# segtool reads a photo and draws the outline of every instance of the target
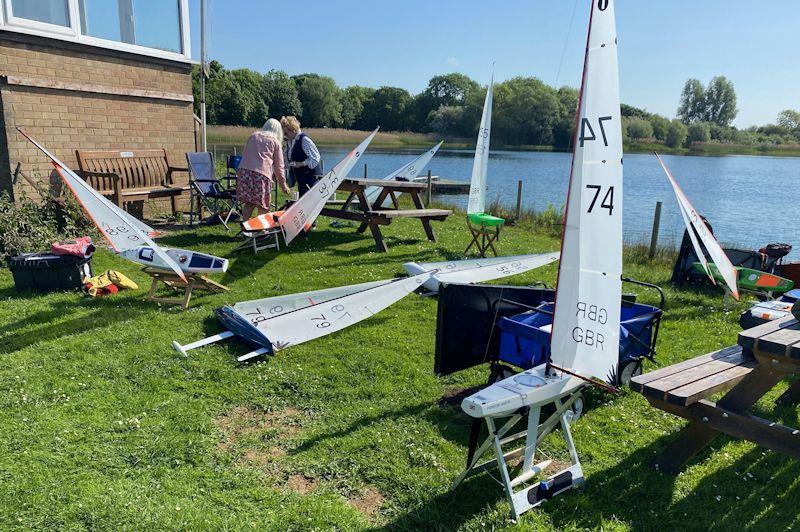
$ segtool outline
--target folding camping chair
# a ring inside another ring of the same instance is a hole
[[[472,240],[465,250],[465,256],[474,245],[477,249],[480,257],[485,257],[488,250],[491,249],[495,256],[498,256],[494,243],[499,241],[500,233],[505,221],[503,218],[496,217],[483,213],[467,214],[467,224],[472,236]]]
[[[187,162],[190,173],[190,227],[193,223],[196,205],[198,219],[202,219],[202,210],[204,205],[213,213],[213,217],[218,217],[227,230],[231,216],[240,214],[237,205],[235,190],[231,190],[224,188],[215,176],[214,166],[211,154],[207,152],[198,152],[196,153],[186,153]],[[227,208],[227,215],[223,218],[221,213]]]

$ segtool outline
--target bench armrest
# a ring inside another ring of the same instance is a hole
[[[167,187],[172,185],[172,172],[189,172],[188,166],[172,166],[168,165],[166,177],[164,181],[162,182],[162,186]]]

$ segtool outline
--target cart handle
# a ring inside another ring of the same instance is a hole
[[[663,310],[665,303],[665,296],[663,290],[657,285],[641,281],[636,280],[629,278],[622,277],[621,281],[649,288],[652,288],[658,291],[660,298],[660,303],[658,307],[659,309]]]

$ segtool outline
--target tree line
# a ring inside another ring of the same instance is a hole
[[[357,86],[340,88],[332,78],[311,73],[291,76],[280,70],[271,70],[264,75],[249,69],[226,70],[220,62],[211,61],[206,88],[207,117],[209,124],[260,127],[269,116],[296,115],[305,127],[333,127],[368,130],[381,126],[384,131],[410,131],[471,138],[476,136],[487,88],[462,73],[452,73],[434,76],[423,91],[415,95],[402,88],[387,86],[376,88]],[[658,142],[676,148],[707,142],[747,144],[786,144],[800,142],[800,112],[789,110],[780,113],[776,124],[739,130],[730,125],[738,113],[735,90],[732,83],[723,76],[716,76],[706,88],[699,80],[689,79],[683,89],[676,120],[622,103],[623,134],[628,141]],[[495,84],[492,134],[494,143],[511,146],[551,146],[558,149],[569,149],[572,140],[579,90],[566,86],[554,88],[533,77],[520,76]],[[194,69],[195,112],[199,114],[199,68]]]

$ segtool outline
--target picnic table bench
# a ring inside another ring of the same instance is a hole
[[[678,472],[683,464],[707,446],[721,432],[800,459],[800,431],[747,413],[748,409],[778,384],[783,378],[800,374],[800,324],[792,317],[767,323],[739,333],[739,344],[635,377],[631,382],[631,388],[643,394],[652,406],[687,419],[689,423],[655,461],[659,469],[672,472]],[[795,405],[800,401],[800,381],[796,381],[777,401],[782,404]],[[708,399],[711,395],[729,390],[717,403]]]
[[[425,207],[420,196],[421,192],[426,189],[427,184],[423,183],[389,180],[365,179],[344,179],[338,189],[350,193],[340,208],[325,207],[320,213],[325,216],[360,222],[357,232],[362,233],[370,229],[379,252],[389,251],[379,227],[389,225],[396,218],[416,218],[420,220],[428,240],[435,242],[436,238],[430,223],[432,221],[444,221],[453,211],[444,209],[429,209]],[[402,193],[408,193],[416,209],[400,209],[397,196]],[[371,204],[366,194],[367,187],[381,187],[380,193]],[[393,208],[385,208],[381,206],[387,198],[391,199]]]
[[[172,177],[175,172],[188,172],[187,166],[173,166],[169,162],[165,149],[151,149],[149,150],[117,151],[75,150],[79,166],[79,174],[96,190],[113,201],[121,208],[132,202],[160,198],[170,198],[173,215],[177,213],[177,198],[190,190],[189,184],[177,185]]]

